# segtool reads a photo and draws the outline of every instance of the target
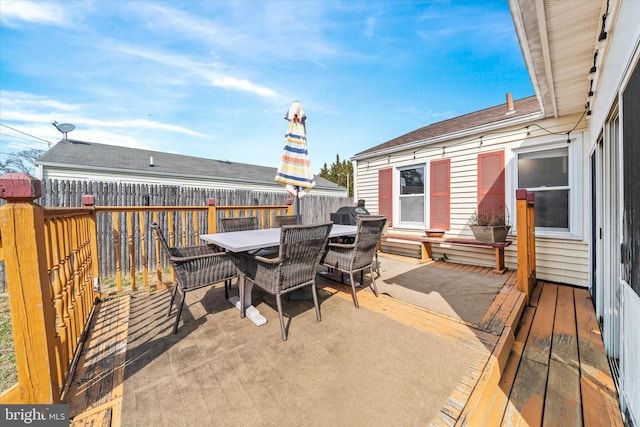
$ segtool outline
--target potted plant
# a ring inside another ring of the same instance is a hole
[[[476,240],[488,242],[504,242],[511,227],[510,222],[509,211],[505,208],[504,210],[476,211],[472,217],[470,227]]]

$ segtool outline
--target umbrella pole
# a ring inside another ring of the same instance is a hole
[[[297,225],[301,225],[302,223],[301,218],[300,199],[299,194],[300,188],[299,186],[295,186],[296,194],[295,200],[296,218]]]

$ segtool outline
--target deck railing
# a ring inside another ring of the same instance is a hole
[[[0,394],[0,404],[55,403],[60,402],[82,345],[97,299],[164,285],[163,271],[167,263],[159,250],[156,238],[149,239],[150,221],[157,222],[163,226],[172,245],[205,244],[199,238],[199,234],[216,233],[218,218],[229,216],[257,216],[262,229],[273,226],[275,215],[292,214],[292,204],[265,206],[217,206],[212,198],[203,206],[157,206],[115,207],[93,206],[93,196],[83,196],[84,208],[44,208],[32,202],[40,196],[40,181],[23,174],[7,174],[0,179],[0,196],[8,202],[0,208],[0,262],[4,260],[16,359],[17,383]],[[105,251],[114,255],[116,268],[115,290],[101,290],[100,256]],[[97,224],[100,216],[108,216],[112,228],[100,232],[112,235],[109,245],[102,244],[105,236],[99,236]],[[128,287],[122,277],[124,271],[129,274]],[[150,276],[152,269],[156,272],[154,281]]]
[[[524,189],[516,189],[516,216],[517,220],[516,229],[518,242],[517,245],[517,264],[518,290],[525,294],[525,301],[529,302],[529,297],[536,283],[535,227],[534,194]]]

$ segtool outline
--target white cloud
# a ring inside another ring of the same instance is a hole
[[[189,137],[204,138],[209,136],[183,126],[146,119],[102,120],[98,118],[87,117],[82,111],[90,111],[96,115],[101,114],[94,106],[74,105],[60,102],[46,97],[23,92],[7,91],[0,91],[0,110],[2,114],[2,124],[9,127],[2,126],[0,135],[3,145],[14,145],[16,139],[23,140],[26,134],[33,137],[19,144],[24,145],[30,143],[35,144],[34,148],[42,149],[43,140],[53,142],[59,140],[61,136],[57,130],[49,124],[54,121],[74,124],[77,128],[67,136],[71,139],[75,139],[109,143],[119,145],[140,148],[147,148],[154,145],[150,143],[144,144],[144,140],[157,140],[168,135],[185,135]]]
[[[0,91],[0,109],[3,113],[3,119],[9,119],[4,115],[11,112],[12,109],[35,109],[50,108],[55,110],[68,111],[76,110],[78,106],[65,103],[45,97],[17,91]]]
[[[76,120],[77,124],[84,124],[84,125],[110,129],[116,128],[138,130],[142,129],[153,130],[160,130],[200,137],[205,137],[206,135],[202,134],[181,126],[168,124],[156,121],[143,119],[129,120],[102,120],[79,117]]]
[[[223,67],[219,64],[213,63],[208,64],[196,62],[184,55],[175,55],[153,52],[148,49],[146,49],[122,45],[114,48],[120,52],[139,57],[171,67],[185,71],[189,74],[199,76],[206,83],[212,86],[230,90],[234,90],[251,93],[266,98],[274,98],[278,96],[277,92],[269,87],[252,82],[246,79],[239,78],[228,75],[215,69]]]
[[[56,4],[40,1],[16,0],[2,0],[0,11],[0,21],[5,24],[11,26],[16,25],[20,21],[32,23],[60,26],[67,26],[72,23],[66,12],[66,8],[61,4]]]

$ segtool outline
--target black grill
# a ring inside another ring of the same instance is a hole
[[[357,225],[357,217],[360,215],[371,215],[364,207],[364,200],[359,200],[358,206],[345,206],[340,208],[334,213],[330,213],[330,219],[334,224],[347,225]]]

